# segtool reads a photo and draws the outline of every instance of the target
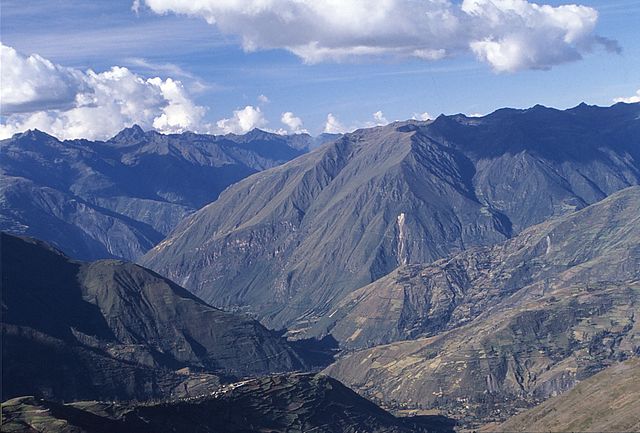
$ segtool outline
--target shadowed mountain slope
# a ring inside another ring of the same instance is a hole
[[[2,279],[2,398],[31,394],[62,400],[105,398],[142,399],[193,392],[201,388],[207,389],[217,384],[216,375],[239,377],[300,369],[304,364],[285,341],[252,319],[213,308],[179,286],[140,266],[115,260],[106,260],[90,263],[74,262],[42,242],[14,237],[3,233],[1,237]]]
[[[303,154],[314,139],[307,135],[283,136],[255,130],[243,135],[210,136],[190,133],[167,135],[144,131],[136,126],[124,130],[107,142],[80,140],[61,141],[40,131],[29,131],[0,142],[0,230],[31,236],[51,242],[74,257],[88,260],[115,257],[129,259],[137,258],[166,236],[180,220],[195,210],[216,199],[226,187],[258,171],[273,167]]]
[[[637,320],[640,310],[640,187],[630,187],[578,212],[530,228],[515,238],[495,247],[466,252],[419,269],[402,269],[379,284],[366,287],[354,297],[355,307],[338,323],[339,335],[356,343],[361,334],[380,341],[412,337],[411,332],[417,330],[432,337],[393,343],[355,352],[340,359],[327,369],[327,373],[360,391],[392,406],[441,409],[469,421],[503,420],[507,415],[572,388],[577,382],[615,363],[640,354],[640,326]],[[403,281],[401,274],[415,271],[414,275]]]
[[[117,431],[123,433],[179,433],[214,432],[218,433],[281,432],[309,432],[330,433],[357,432],[388,433],[453,432],[452,426],[447,427],[440,422],[426,418],[420,420],[396,418],[353,392],[335,380],[322,375],[298,374],[260,378],[226,386],[207,396],[159,404],[126,406],[95,402],[83,402],[61,405],[29,397],[17,398],[3,403],[2,412],[7,432],[41,431],[44,427],[50,433],[96,433]]]
[[[544,220],[582,208],[628,186],[640,184],[640,104],[618,104],[608,108],[581,106],[564,111],[537,106],[527,110],[503,109],[483,118],[468,118],[462,115],[442,116],[431,122],[405,122],[356,131],[284,165],[253,175],[229,188],[214,202],[184,220],[169,236],[141,259],[141,263],[179,282],[202,298],[217,305],[243,306],[254,312],[270,327],[288,327],[292,335],[307,335],[321,317],[329,315],[346,295],[406,264],[426,263],[469,248],[499,243]]]

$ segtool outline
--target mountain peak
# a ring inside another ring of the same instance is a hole
[[[46,139],[45,140],[53,139],[56,140],[58,139],[49,134],[38,129],[30,129],[24,132],[15,134],[13,137],[14,138],[28,139],[34,141]]]
[[[108,141],[117,142],[126,142],[129,144],[142,140],[146,135],[145,131],[137,124],[135,124],[130,127],[125,128],[122,130]]]
[[[263,138],[272,137],[274,134],[263,130],[258,128],[255,128],[245,134],[245,137],[250,139]]]

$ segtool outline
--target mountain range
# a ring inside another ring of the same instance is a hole
[[[582,210],[530,227],[512,239],[490,247],[477,247],[428,264],[402,266],[386,276],[353,292],[343,300],[332,314],[319,322],[318,334],[330,332],[346,348],[360,348],[439,334],[467,323],[522,289],[533,285],[543,297],[559,280],[566,284],[598,284],[604,282],[629,281],[640,278],[640,187],[630,187]]]
[[[283,165],[257,173],[229,187],[217,200],[184,219],[170,235],[140,259],[140,263],[170,278],[214,305],[247,308],[270,328],[287,328],[291,337],[311,336],[322,319],[329,317],[349,294],[404,265],[428,263],[470,248],[493,245],[516,236],[531,225],[586,207],[621,189],[640,183],[640,104],[618,104],[607,108],[583,105],[563,111],[539,106],[524,110],[502,109],[479,119],[462,115],[442,116],[427,122],[409,121],[355,131]]]
[[[305,362],[286,341],[251,319],[211,307],[177,285],[138,265],[111,259],[88,263],[71,260],[49,245],[31,238],[22,238],[2,233],[0,239],[2,263],[2,432],[94,433],[105,432],[157,433],[166,432],[328,432],[367,431],[384,433],[435,432],[452,433],[455,421],[439,416],[401,418],[395,417],[328,376],[311,373],[273,373],[307,369]]]
[[[608,107],[580,105],[564,111],[538,106],[523,110],[502,109],[484,117],[442,116],[430,121],[403,121],[341,135],[283,136],[256,130],[244,135],[157,134],[133,126],[106,142],[60,141],[36,130],[0,142],[0,230],[0,249],[2,285],[2,430],[70,432],[287,432],[298,431],[451,432],[456,422],[464,429],[490,431],[634,429],[638,424],[635,396],[640,336],[640,104],[621,103]]]
[[[27,131],[0,142],[0,230],[34,237],[50,242],[75,258],[89,260],[105,258],[135,259],[159,242],[186,216],[215,199],[229,185],[261,170],[270,168],[301,155],[310,148],[334,136],[313,138],[306,134],[285,136],[254,130],[244,135],[213,136],[190,133],[165,135],[152,131],[145,132],[137,125],[122,131],[108,141],[67,140],[62,141],[37,130]]]

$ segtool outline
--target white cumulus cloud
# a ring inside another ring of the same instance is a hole
[[[308,133],[307,129],[304,128],[302,119],[296,116],[291,112],[284,112],[281,117],[281,121],[287,128],[289,132],[295,134],[304,133]]]
[[[373,114],[373,115],[375,126],[380,126],[385,125],[389,123],[387,119],[385,117],[382,111],[378,111],[374,113]]]
[[[2,115],[31,111],[34,107],[46,109],[53,108],[63,108],[73,106],[76,95],[86,89],[86,84],[83,79],[83,74],[75,70],[54,64],[38,55],[24,56],[11,47],[1,44],[0,51],[1,78],[2,84],[1,89]]]
[[[225,134],[230,133],[239,134],[243,134],[257,128],[264,128],[268,123],[260,107],[249,106],[233,111],[233,116],[230,118],[225,118],[217,121],[217,130],[214,132]]]
[[[344,133],[349,131],[332,113],[328,113],[325,125],[323,132],[326,133],[335,134],[340,133]]]
[[[372,120],[360,121],[354,122],[348,126],[344,125],[333,113],[328,113],[323,132],[326,133],[345,133],[353,131],[360,128],[368,128],[386,125],[390,123],[386,118],[381,110],[372,114]]]
[[[578,5],[542,5],[523,0],[373,0],[143,0],[149,9],[159,14],[175,13],[201,17],[224,33],[240,36],[245,51],[280,48],[290,51],[309,63],[351,60],[364,57],[372,58],[387,57],[435,60],[470,52],[497,71],[516,71],[526,69],[546,69],[561,63],[577,60],[598,45],[610,50],[618,50],[618,44],[594,34],[598,13],[594,8]]]
[[[0,94],[3,112],[3,122],[0,126],[0,138],[6,138],[17,132],[36,128],[63,139],[83,138],[92,139],[107,139],[120,130],[137,123],[146,129],[153,128],[164,133],[181,132],[187,130],[197,130],[204,127],[201,123],[206,109],[197,105],[189,98],[181,82],[170,78],[165,79],[155,78],[145,79],[122,67],[115,66],[105,72],[82,71],[57,65],[37,55],[26,56],[9,47],[2,45],[2,84]]]
[[[434,116],[427,112],[422,112],[424,113],[414,113],[412,117],[413,120],[428,121],[426,120],[434,119]]]
[[[614,102],[635,103],[636,103],[640,102],[640,89],[638,89],[635,95],[634,95],[627,97],[619,97],[614,99]]]

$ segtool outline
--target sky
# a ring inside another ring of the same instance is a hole
[[[2,115],[0,138],[35,127],[62,138],[106,139],[132,123],[163,132],[243,133],[255,127],[281,133],[308,133],[337,132],[411,118],[432,118],[441,113],[483,115],[502,107],[526,108],[538,104],[564,109],[583,102],[600,105],[640,100],[640,0],[576,0],[575,5],[564,1],[484,0],[3,0],[0,13]]]

